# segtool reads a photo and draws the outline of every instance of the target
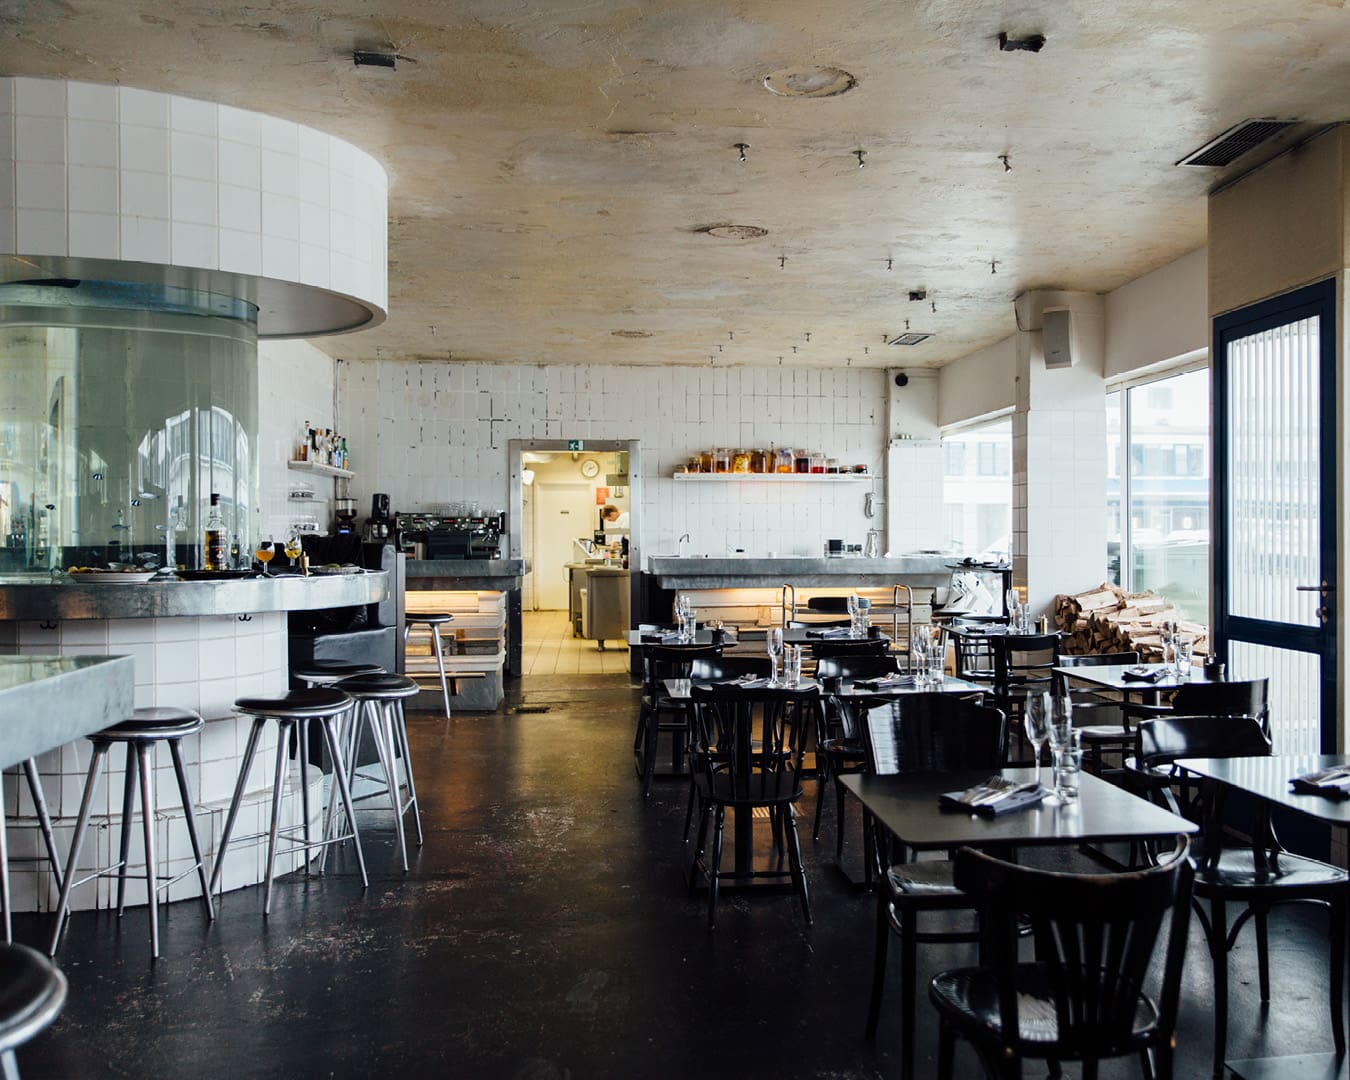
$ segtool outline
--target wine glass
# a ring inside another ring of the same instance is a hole
[[[1051,730],[1051,707],[1050,694],[1044,691],[1028,693],[1025,704],[1025,731],[1027,739],[1032,744],[1036,770],[1036,781],[1040,784],[1041,749],[1050,738]]]
[[[260,541],[254,552],[254,556],[262,565],[263,576],[269,576],[268,565],[275,555],[274,544],[271,535]]]
[[[292,533],[286,540],[284,548],[284,552],[290,561],[291,568],[294,569],[296,565],[296,560],[300,558],[303,553],[303,547],[301,539],[298,533]]]
[[[910,674],[915,678],[915,685],[917,689],[922,689],[927,685],[929,665],[929,648],[930,644],[927,632],[924,627],[916,627],[910,640],[909,653],[909,666]]]
[[[779,678],[780,662],[784,648],[783,631],[781,627],[770,627],[766,633],[766,650],[771,661],[771,674],[769,686],[779,686]]]

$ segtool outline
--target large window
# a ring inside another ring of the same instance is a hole
[[[1011,551],[1011,420],[1003,419],[960,430],[943,438],[944,482],[944,520],[946,545],[965,555],[1004,559]]]
[[[1208,588],[1210,468],[1210,413],[1208,369],[1199,369],[1114,391],[1106,395],[1106,424],[1108,440],[1107,502],[1108,569],[1111,580],[1132,591],[1151,589],[1171,599],[1186,618],[1206,622],[1208,615]]]

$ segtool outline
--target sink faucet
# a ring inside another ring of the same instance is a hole
[[[687,532],[680,536],[677,542],[677,557],[684,557],[684,544],[691,542],[691,535]]]

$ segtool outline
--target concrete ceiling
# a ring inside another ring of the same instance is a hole
[[[1303,121],[1282,142],[1345,117],[1350,99],[1350,12],[1337,0],[1117,0],[1113,4],[1044,0],[641,0],[275,0],[265,3],[141,0],[6,0],[0,18],[8,42],[3,73],[119,83],[216,100],[297,120],[348,139],[377,156],[390,171],[390,318],[382,328],[315,342],[335,356],[564,363],[768,364],[937,366],[1011,334],[1013,296],[1032,287],[1108,291],[1205,243],[1206,192],[1280,147],[1279,141],[1220,172],[1174,167],[1175,161],[1241,119],[1272,116]],[[846,94],[815,99],[778,96],[765,87],[766,75],[841,68],[857,81]],[[354,66],[354,48],[399,53],[396,71]],[[758,239],[722,239],[700,230],[729,222],[768,230]],[[999,50],[998,34],[1046,36],[1041,52]],[[907,328],[935,336],[914,348],[882,344]]]

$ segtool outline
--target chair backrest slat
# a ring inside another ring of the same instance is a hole
[[[1000,768],[1003,762],[1006,746],[1006,717],[1001,710],[940,693],[915,693],[893,698],[869,698],[856,702],[857,714],[862,716],[869,771],[879,775],[929,771],[944,772]]]

